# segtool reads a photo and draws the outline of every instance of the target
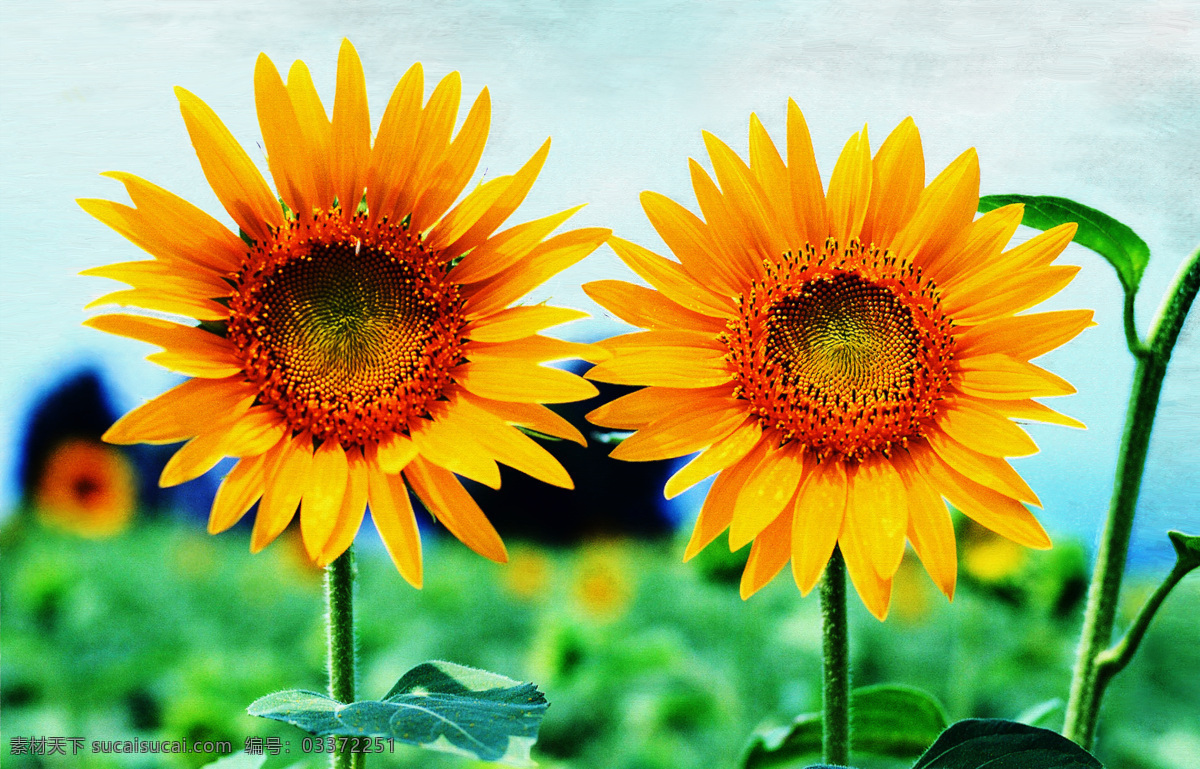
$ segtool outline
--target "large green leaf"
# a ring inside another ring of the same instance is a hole
[[[895,685],[879,685],[857,689],[851,693],[851,743],[854,751],[901,758],[914,758],[920,755],[946,727],[947,719],[941,706],[933,696],[917,688]],[[822,735],[821,714],[814,713],[798,716],[791,725],[762,731],[753,736],[742,763],[745,769],[762,769],[787,765],[797,760],[820,752]]]
[[[532,683],[523,683],[492,673],[441,661],[425,662],[404,674],[383,700],[344,704],[322,694],[294,689],[261,697],[248,708],[250,714],[289,723],[318,736],[327,735],[381,737],[428,749],[517,766],[535,766],[529,754],[548,704],[543,694]]]
[[[1127,293],[1135,294],[1150,257],[1149,247],[1131,228],[1102,212],[1066,198],[1051,196],[1035,196],[1011,194],[985,196],[979,199],[978,210],[982,213],[1017,202],[1025,205],[1022,224],[1041,230],[1046,230],[1067,222],[1077,222],[1078,228],[1074,240],[1098,253],[1113,265]]]
[[[1084,749],[1053,731],[1010,721],[991,719],[969,719],[955,723],[949,727],[914,765],[913,769],[1034,769],[1103,769],[1102,765]]]

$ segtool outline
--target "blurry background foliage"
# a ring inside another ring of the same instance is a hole
[[[537,682],[551,702],[534,755],[543,766],[582,769],[707,769],[736,766],[754,728],[786,725],[796,714],[819,710],[819,624],[815,596],[799,601],[793,584],[780,578],[746,604],[737,597],[737,555],[710,548],[689,565],[678,562],[683,542],[607,539],[559,549],[511,541],[512,563],[502,567],[482,560],[451,540],[427,536],[427,587],[418,593],[400,581],[381,547],[360,549],[361,691],[385,692],[399,673],[424,659],[442,658]],[[210,538],[196,527],[167,520],[148,522],[106,541],[87,540],[23,517],[9,522],[3,534],[1,682],[5,767],[199,767],[214,756],[119,756],[35,757],[9,755],[11,737],[45,735],[107,739],[229,740],[240,750],[246,737],[282,737],[293,753],[268,760],[267,767],[286,767],[301,759],[299,730],[244,714],[246,705],[264,693],[292,686],[322,689],[325,678],[320,577],[291,531],[259,556],[247,553],[245,533]],[[944,703],[951,720],[972,716],[1012,718],[1064,692],[1077,633],[1083,551],[1076,544],[1014,558],[984,534],[963,532],[964,575],[955,602],[948,606],[916,562],[905,562],[897,579],[892,618],[881,625],[857,605],[852,609],[855,685],[897,681],[927,689]],[[1183,769],[1200,751],[1200,679],[1183,671],[1200,669],[1200,583],[1186,579],[1168,601],[1135,661],[1114,685],[1106,702],[1097,754],[1113,769]],[[471,762],[397,746],[395,754],[371,757],[376,767],[465,767]],[[1135,609],[1153,584],[1134,580],[1124,605]],[[1057,728],[1062,712],[1051,708],[1041,725]],[[881,759],[863,767],[906,766]]]

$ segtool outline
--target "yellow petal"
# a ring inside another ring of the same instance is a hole
[[[787,118],[787,162],[794,216],[798,230],[807,242],[819,247],[830,233],[827,217],[825,196],[815,159],[810,135],[801,111],[793,100],[789,98]]]
[[[734,310],[733,300],[727,296],[719,296],[699,284],[683,270],[681,266],[631,242],[612,236],[607,242],[622,260],[637,274],[673,301],[697,313],[722,318],[730,316]]]
[[[912,118],[908,117],[890,134],[876,154],[872,166],[872,178],[870,202],[860,237],[860,241],[886,247],[914,213],[925,179],[923,151],[918,130]]]
[[[767,449],[767,442],[760,442],[751,452],[719,474],[710,489],[703,504],[684,555],[684,562],[692,558],[730,526],[738,494],[762,459]]]
[[[369,465],[367,474],[368,484],[368,496],[372,519],[390,556],[404,579],[418,589],[423,585],[421,542],[408,491],[402,478],[398,476],[389,476],[377,467]]]
[[[161,288],[145,289],[138,288],[109,293],[85,305],[84,309],[113,304],[129,307],[130,306],[189,317],[199,320],[228,320],[229,310],[219,303],[185,293],[165,290]]]
[[[421,117],[421,101],[423,94],[423,68],[419,62],[410,68],[396,85],[383,115],[372,151],[368,170],[367,195],[369,214],[373,222],[385,217],[391,221],[399,222],[411,211],[417,192],[412,170],[416,162],[415,144]]]
[[[450,139],[456,120],[461,98],[461,77],[457,71],[448,74],[437,84],[428,102],[422,110],[414,150],[416,154],[410,184],[417,199],[424,198],[431,184],[436,184],[435,169],[440,169],[450,144]],[[422,231],[437,218],[426,211],[423,216],[424,227],[413,225],[414,231]],[[449,205],[457,195],[456,191],[444,204]],[[417,222],[415,202],[413,221]]]
[[[222,378],[241,373],[242,369],[231,343],[225,339],[196,327],[190,327],[155,318],[127,315],[101,315],[88,318],[83,325],[102,331],[143,341],[163,348],[167,355],[159,354],[149,356],[150,360],[160,360],[163,365],[186,374],[208,378]]]
[[[257,388],[239,378],[231,379],[191,379],[165,392],[126,414],[108,429],[102,437],[106,442],[125,445],[139,443],[164,444],[187,439],[207,430],[213,423],[213,413],[236,417],[246,413],[257,396]]]
[[[977,483],[959,472],[933,452],[914,452],[912,455],[920,471],[930,479],[931,484],[957,508],[980,524],[1005,537],[1026,546],[1037,549],[1047,549],[1051,547],[1051,541],[1041,525],[1025,506],[1017,500]]]
[[[727,262],[727,257],[714,240],[708,225],[678,203],[660,194],[648,191],[641,193],[640,200],[648,219],[687,272],[701,282],[731,296],[740,293],[743,280]]]
[[[770,447],[737,496],[729,537],[731,550],[739,549],[756,536],[794,499],[796,492],[808,469],[802,451],[790,443],[782,448]]]
[[[469,323],[465,333],[468,339],[483,342],[505,342],[535,334],[547,328],[588,317],[587,313],[579,310],[538,304],[540,305],[511,307],[483,317]]]
[[[726,398],[700,401],[687,410],[668,415],[654,421],[624,441],[609,455],[613,458],[628,461],[647,461],[679,457],[708,447],[730,434],[744,421],[747,413],[745,402],[738,399]]]
[[[451,374],[455,381],[471,393],[487,399],[525,403],[558,403],[582,400],[595,396],[598,392],[592,384],[567,371],[510,360],[486,359],[462,364],[451,370]]]
[[[719,318],[694,312],[671,300],[656,290],[616,280],[602,280],[584,284],[583,289],[587,295],[627,323],[645,328],[669,329],[673,328],[697,330],[717,334],[724,330],[724,321]]]
[[[453,535],[474,551],[494,561],[507,562],[508,556],[503,543],[494,528],[474,501],[452,474],[418,457],[405,468],[404,475],[426,507]]]
[[[468,400],[463,399],[458,402],[458,412],[472,429],[474,439],[488,452],[506,465],[545,482],[562,488],[573,489],[574,485],[568,473],[554,457],[540,445],[490,412]]]
[[[715,402],[719,405],[731,395],[729,387],[700,388],[695,389],[685,388],[648,387],[612,400],[587,414],[586,418],[594,424],[617,429],[639,429],[656,420],[683,410],[688,410],[709,402]]]
[[[1008,418],[1023,419],[1040,422],[1057,424],[1080,429],[1086,429],[1086,425],[1078,420],[1058,412],[1040,403],[1030,400],[1008,400],[996,403],[998,407]]]
[[[995,353],[1003,353],[1017,360],[1028,361],[1052,350],[1072,339],[1085,329],[1093,325],[1094,312],[1090,310],[1064,310],[998,319],[965,328],[956,335],[957,348],[956,354],[960,359]]]
[[[332,131],[331,123],[314,86],[307,66],[302,61],[296,60],[289,70],[286,88],[302,133],[302,156],[307,159],[313,179],[315,195],[314,205],[324,208],[331,206],[336,195],[332,182],[331,159]]]
[[[270,227],[283,225],[283,215],[281,207],[250,158],[213,111],[201,100],[185,89],[176,86],[175,90],[183,117],[206,179],[229,214],[245,233],[255,240],[264,241],[270,237]]]
[[[469,392],[463,392],[462,397],[510,424],[517,425],[548,435],[577,443],[582,446],[587,446],[587,440],[574,425],[545,406],[535,403],[518,403],[493,400],[476,396]]]
[[[538,245],[522,260],[485,281],[465,287],[462,294],[466,300],[467,317],[471,319],[491,314],[519,299],[550,278],[591,254],[611,235],[611,231],[603,228],[583,228],[561,234]]]
[[[896,456],[898,469],[904,482],[909,506],[909,516],[907,536],[933,581],[948,598],[953,598],[956,583],[957,563],[954,528],[949,513],[939,493],[929,484],[929,480],[918,471],[906,452],[898,452]]]
[[[972,450],[988,456],[1001,457],[1026,456],[1037,453],[1038,448],[1031,438],[1017,425],[1005,418],[1003,414],[989,407],[988,402],[970,398],[955,398],[947,400],[938,417],[938,426],[952,439]]]
[[[497,274],[526,258],[550,233],[583,207],[578,206],[559,213],[517,225],[495,235],[464,256],[451,272],[451,279],[461,284],[480,282]]]
[[[862,551],[881,579],[891,579],[898,568],[903,555],[908,522],[908,506],[903,481],[889,459],[877,458],[862,463],[848,474],[849,491],[846,506],[844,529],[861,547]]]
[[[955,387],[965,394],[981,398],[1000,400],[1020,400],[1028,398],[1074,394],[1076,390],[1069,382],[1031,363],[1016,360],[1000,352],[962,359],[957,362],[959,373],[951,379]]]
[[[269,168],[280,196],[293,212],[306,216],[318,204],[310,161],[307,153],[303,134],[288,92],[277,69],[264,52],[257,59],[254,78],[257,113],[267,155]]]
[[[806,478],[795,499],[792,535],[792,568],[794,580],[803,595],[807,595],[814,587],[824,571],[841,532],[845,516],[848,488],[844,463],[833,460],[817,464]]]
[[[669,479],[664,489],[664,496],[669,500],[708,477],[725,469],[748,454],[761,439],[762,429],[757,417],[748,417],[728,435],[717,441],[709,448],[698,455]]]
[[[957,471],[986,486],[999,492],[1040,507],[1040,502],[1029,486],[1011,466],[1002,458],[983,455],[964,446],[951,438],[935,424],[927,432],[926,437],[929,447],[940,457]]]
[[[751,169],[762,186],[775,220],[782,229],[783,237],[787,248],[796,248],[807,240],[806,234],[801,234],[796,223],[787,168],[775,145],[756,114],[752,113],[750,117],[750,137],[749,141]]]
[[[859,236],[866,216],[871,196],[872,174],[873,174],[867,129],[865,125],[862,130],[851,137],[847,142],[833,169],[826,203],[828,208],[831,235],[841,244],[846,244]]]
[[[731,296],[739,293],[754,280],[761,276],[762,268],[762,256],[751,232],[704,169],[694,159],[689,159],[689,170],[695,195],[713,244],[717,251],[717,258],[713,263],[713,268],[719,270],[728,277],[712,287],[731,286],[736,289],[731,295],[727,288],[721,291],[721,296]],[[692,277],[703,285],[708,285],[706,273],[693,273]]]
[[[791,554],[792,511],[789,509],[777,516],[754,540],[743,574],[740,585],[740,595],[743,600],[747,599],[772,580],[787,563]]]
[[[414,208],[411,227],[417,231],[422,231],[446,211],[466,186],[477,167],[486,141],[490,124],[491,106],[489,93],[486,86],[477,98],[456,138],[450,145],[438,166],[431,174],[431,181]]]
[[[268,457],[265,472],[267,485],[260,503],[251,538],[250,548],[252,552],[259,552],[278,537],[287,527],[294,516],[303,496],[309,487],[311,470],[313,462],[312,436],[305,431],[288,440],[281,441]]]
[[[216,534],[228,529],[238,522],[260,497],[264,487],[263,471],[268,454],[264,453],[256,456],[240,459],[223,480],[216,493],[211,510],[207,529],[210,534]]]
[[[550,142],[548,138],[539,149],[524,166],[500,185],[496,196],[488,196],[488,203],[482,212],[476,215],[472,206],[470,215],[455,216],[454,210],[429,232],[430,247],[437,248],[444,243],[444,251],[447,256],[454,257],[480,245],[516,210],[526,197],[541,169],[549,152]],[[458,227],[442,226],[452,218],[469,222],[469,226],[460,231]],[[481,193],[500,178],[482,185],[464,200],[464,204],[475,195]]]
[[[332,148],[331,179],[345,219],[354,216],[365,189],[371,149],[370,141],[371,133],[369,113],[362,65],[356,51],[347,39],[343,39],[339,54],[336,91],[332,120]]]
[[[348,465],[348,479],[345,491],[332,532],[318,556],[314,559],[317,565],[323,567],[328,565],[343,553],[352,544],[364,518],[368,494],[368,468],[367,463],[359,449],[353,448],[346,453]]]
[[[856,591],[867,608],[879,621],[884,621],[888,615],[893,580],[883,578],[879,576],[861,542],[847,533],[844,525],[842,534],[839,539],[839,547],[845,560],[847,571]]]
[[[452,401],[450,405],[428,420],[420,420],[420,424],[412,429],[411,438],[421,457],[445,469],[495,489],[500,487],[501,480],[498,468],[493,458],[478,444],[469,425],[454,417],[454,412],[457,407],[456,401]]]
[[[701,132],[726,201],[741,221],[760,257],[772,258],[786,250],[788,246],[773,210],[766,200],[766,194],[750,169],[726,144],[708,132]]]
[[[104,172],[103,176],[113,178],[123,183],[136,209],[105,201],[79,201],[83,208],[158,258],[170,261],[181,261],[224,275],[237,269],[246,250],[245,244],[236,234],[198,207],[158,186],[126,172]],[[91,210],[85,203],[103,203],[99,212]]]
[[[349,465],[346,453],[337,440],[326,440],[313,452],[311,465],[307,480],[307,488],[302,496],[300,516],[301,532],[305,547],[311,559],[318,562],[324,547],[331,537],[347,490],[349,479]]]
[[[913,216],[892,242],[890,250],[924,268],[945,257],[947,248],[963,230],[970,226],[978,204],[979,170],[977,152],[973,148],[964,152],[935,178],[921,194]]]
[[[392,475],[400,473],[403,469],[418,453],[418,449],[411,439],[400,433],[394,433],[380,441],[376,447],[368,449],[368,453],[375,452],[375,458],[379,467],[385,474]]]
[[[735,374],[725,357],[717,352],[695,348],[657,348],[624,352],[610,360],[596,365],[586,373],[588,379],[615,384],[685,388],[689,387],[704,388],[729,382]]]

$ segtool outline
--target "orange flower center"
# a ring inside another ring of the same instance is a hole
[[[948,365],[953,354],[952,321],[941,313],[937,288],[918,269],[884,251],[852,241],[844,250],[831,238],[819,252],[810,244],[799,254],[787,253],[778,264],[768,264],[765,276],[738,298],[739,314],[729,322],[724,337],[736,372],[735,395],[749,401],[764,427],[778,430],[781,442],[797,441],[823,459],[829,456],[845,461],[859,461],[877,452],[887,456],[893,447],[923,435],[923,427],[933,419],[949,381]]]
[[[231,297],[228,336],[239,351],[247,378],[260,387],[259,401],[277,407],[295,431],[308,430],[318,439],[336,439],[345,447],[379,440],[396,431],[407,431],[411,420],[429,415],[429,406],[451,384],[450,369],[462,362],[464,307],[457,285],[445,278],[450,267],[402,225],[369,221],[361,214],[346,222],[335,209],[302,220],[293,220],[273,233],[273,239],[251,246]]]

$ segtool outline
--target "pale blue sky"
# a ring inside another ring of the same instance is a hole
[[[487,84],[493,99],[493,131],[481,165],[490,176],[508,173],[552,135],[551,157],[518,218],[527,219],[582,202],[591,203],[573,223],[604,226],[652,248],[662,247],[636,202],[639,191],[653,188],[693,207],[685,159],[704,156],[700,129],[711,130],[744,154],[749,113],[755,110],[779,141],[789,95],[804,109],[825,178],[846,138],[867,122],[875,148],[898,121],[911,114],[921,130],[930,177],[968,146],[979,148],[983,193],[1022,192],[1067,195],[1106,211],[1138,230],[1154,251],[1137,309],[1144,330],[1182,259],[1200,240],[1200,15],[1194,2],[709,2],[265,2],[249,4],[213,0],[85,3],[49,0],[0,5],[0,242],[3,298],[0,302],[0,510],[13,504],[16,433],[38,391],[84,360],[101,364],[119,387],[123,407],[134,405],[167,387],[172,376],[142,361],[147,346],[84,329],[82,305],[116,286],[75,274],[89,266],[138,258],[138,250],[75,207],[74,197],[121,197],[121,185],[96,175],[105,169],[137,172],[227,220],[201,175],[170,89],[181,84],[205,99],[260,161],[252,84],[254,58],[265,50],[282,69],[302,57],[329,104],[339,40],[348,35],[361,55],[376,121],[395,82],[415,60],[424,62],[427,83],[457,68],[469,99]],[[1033,426],[1042,454],[1014,462],[1046,502],[1046,527],[1094,535],[1107,503],[1132,366],[1121,342],[1119,289],[1111,269],[1090,251],[1072,245],[1063,260],[1084,266],[1075,282],[1045,307],[1094,307],[1100,325],[1042,362],[1077,385],[1081,393],[1052,404],[1088,423],[1089,431]],[[1143,492],[1138,536],[1157,539],[1166,526],[1200,528],[1200,404],[1200,324],[1193,319],[1184,330],[1166,385]],[[589,279],[631,276],[605,249],[548,284],[537,296],[600,313],[576,287]],[[579,339],[609,335],[621,327],[601,316],[564,332]]]

